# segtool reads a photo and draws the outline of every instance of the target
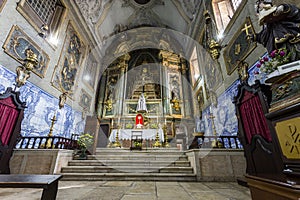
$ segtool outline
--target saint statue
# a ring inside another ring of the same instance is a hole
[[[137,108],[136,106],[136,111],[137,113],[141,113],[148,112],[147,110],[146,101],[143,93],[141,93],[141,95],[138,101]]]
[[[272,3],[272,0],[257,0],[257,11],[259,18],[259,23],[262,27],[262,30],[258,33],[251,36],[251,39],[263,45],[267,50],[269,54],[275,49],[286,48],[288,53],[291,52],[290,61],[295,61],[300,59],[300,29],[299,25],[300,21],[300,9],[294,5],[288,4],[281,4],[275,7]]]

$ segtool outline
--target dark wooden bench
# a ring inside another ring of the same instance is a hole
[[[58,187],[58,182],[62,177],[62,175],[33,175],[13,174],[3,174],[5,175],[0,175],[0,188],[43,188],[43,192],[42,195],[41,200],[55,200],[56,198]]]

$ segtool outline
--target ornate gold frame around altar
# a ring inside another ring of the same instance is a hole
[[[37,55],[38,63],[39,64],[35,66],[32,71],[41,78],[45,77],[46,73],[50,60],[49,56],[26,34],[25,33],[21,28],[16,25],[13,25],[10,31],[8,36],[5,41],[2,47],[4,50],[4,52],[20,63],[23,64],[24,60],[26,57],[25,53],[26,49],[30,49],[34,52],[33,53]]]
[[[252,42],[249,40],[247,40],[247,36],[251,34],[255,34],[255,31],[252,24],[250,17],[247,17],[245,21],[235,34],[230,41],[228,45],[225,49],[223,54],[225,62],[227,73],[229,75],[231,75],[236,69],[240,61],[244,60],[256,47],[257,46],[256,42]]]

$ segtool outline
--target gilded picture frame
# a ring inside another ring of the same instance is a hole
[[[85,42],[81,37],[77,30],[71,21],[69,21],[66,32],[66,35],[61,53],[59,59],[52,76],[51,81],[52,86],[62,92],[68,92],[68,97],[73,98],[74,88],[78,79],[78,75],[82,67],[83,61],[86,55],[86,50],[87,50]]]
[[[257,44],[256,42],[251,42],[251,41],[247,39],[247,35],[254,34],[255,34],[255,31],[251,21],[250,17],[247,17],[245,21],[235,34],[225,49],[223,54],[225,62],[227,73],[229,75],[231,75],[237,68],[239,62],[243,60],[256,48]]]
[[[20,63],[23,64],[24,60],[26,57],[25,53],[24,53],[26,49],[31,49],[37,56],[38,61],[39,63],[33,70],[33,72],[41,78],[44,78],[49,65],[50,59],[47,53],[40,48],[21,28],[16,25],[13,25],[2,47],[4,50],[4,52]]]

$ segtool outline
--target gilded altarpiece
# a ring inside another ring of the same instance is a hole
[[[75,84],[76,77],[82,65],[82,62],[86,51],[86,47],[80,36],[71,23],[69,23],[67,29],[66,37],[64,43],[63,49],[60,56],[59,62],[55,68],[51,83],[54,87],[63,92],[68,92],[68,96],[72,96]]]
[[[37,56],[38,61],[38,65],[34,66],[33,72],[37,75],[42,78],[45,76],[49,63],[50,60],[48,55],[23,31],[22,32],[21,28],[16,25],[14,25],[11,29],[7,38],[3,46],[4,52],[22,64],[23,64],[23,61],[26,57],[25,52],[27,49],[31,49]]]

